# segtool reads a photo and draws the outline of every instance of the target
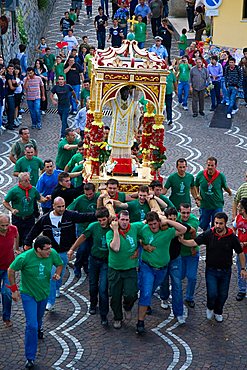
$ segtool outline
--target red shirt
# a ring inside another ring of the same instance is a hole
[[[92,6],[92,0],[85,0],[85,5],[88,6]]]
[[[247,219],[243,218],[243,216],[241,215],[237,215],[236,220],[236,227],[238,234],[238,238],[240,242],[247,242]],[[243,252],[246,253],[247,253],[247,246],[244,246],[243,248]]]
[[[7,232],[5,236],[1,235],[0,236],[0,270],[7,270],[14,259],[14,252],[13,245],[14,247],[15,238],[17,237],[18,233],[17,227],[13,225],[9,225]]]

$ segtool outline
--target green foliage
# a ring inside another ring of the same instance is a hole
[[[25,28],[24,19],[20,7],[17,11],[17,22],[19,35],[21,43],[27,45],[28,41],[28,36]]]
[[[39,10],[43,10],[47,8],[48,4],[48,0],[38,0],[38,6]]]

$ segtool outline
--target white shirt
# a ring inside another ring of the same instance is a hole
[[[78,42],[76,38],[74,38],[76,37],[72,35],[72,36],[71,36],[68,35],[64,37],[64,41],[68,43],[67,49],[69,50],[67,51],[71,51],[73,48],[78,46]]]
[[[61,230],[60,224],[61,222],[62,216],[58,216],[54,215],[54,212],[50,212],[49,216],[51,221],[52,226],[52,230],[53,236],[55,240],[58,244],[60,244]]]

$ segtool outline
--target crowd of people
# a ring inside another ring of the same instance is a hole
[[[48,92],[52,104],[57,107],[61,122],[61,139],[58,144],[56,158],[39,158],[39,144],[30,135],[29,128],[23,125],[19,130],[20,138],[13,144],[8,158],[14,165],[13,174],[19,182],[9,190],[4,198],[3,205],[11,215],[11,220],[7,213],[0,213],[0,277],[3,309],[2,314],[4,326],[12,327],[11,312],[12,300],[17,301],[21,298],[26,319],[25,346],[26,368],[33,368],[39,339],[44,339],[43,320],[45,310],[49,312],[54,310],[69,260],[74,258],[74,277],[79,280],[84,273],[89,278],[90,315],[96,315],[99,311],[101,326],[108,327],[109,304],[113,313],[113,328],[121,329],[123,320],[131,321],[133,306],[138,299],[137,335],[145,334],[145,318],[152,313],[152,295],[158,288],[163,310],[171,308],[179,324],[185,324],[184,303],[192,310],[196,303],[195,294],[199,260],[199,245],[206,245],[206,259],[207,319],[222,322],[224,305],[228,297],[233,253],[237,253],[238,281],[237,301],[243,300],[246,294],[247,216],[247,188],[245,182],[240,188],[233,201],[232,227],[227,226],[228,218],[224,210],[224,191],[232,195],[224,174],[217,169],[217,159],[211,156],[207,159],[205,169],[197,174],[196,178],[187,171],[186,158],[179,158],[176,163],[176,171],[168,176],[164,185],[155,179],[147,186],[142,184],[136,193],[129,194],[122,192],[116,178],[108,178],[104,191],[99,192],[94,183],[83,179],[83,145],[86,114],[89,107],[92,61],[96,47],[89,44],[88,36],[83,36],[81,45],[73,34],[81,17],[82,0],[72,1],[71,8],[58,23],[64,42],[58,54],[54,56],[45,38],[41,38],[36,50],[39,56],[32,67],[28,66],[25,45],[20,45],[20,53],[10,62],[5,71],[4,61],[0,59],[1,120],[4,108],[7,115],[5,129],[14,130],[21,125],[21,105],[24,91],[31,118],[31,128],[42,130],[42,116],[47,111]],[[224,103],[228,106],[227,117],[237,112],[236,99],[237,89],[243,86],[247,104],[247,48],[238,67],[228,52],[223,52],[220,59],[214,55],[208,61],[204,59],[202,46],[197,42],[187,45],[186,30],[182,31],[178,46],[179,57],[171,62],[171,43],[174,30],[167,18],[169,10],[167,1],[152,0],[148,3],[127,1],[112,2],[112,16],[113,26],[109,28],[108,38],[114,48],[120,46],[123,39],[127,37],[129,17],[136,16],[135,33],[140,48],[145,47],[147,24],[151,23],[155,44],[149,49],[171,65],[167,83],[165,102],[168,124],[172,124],[172,100],[174,91],[178,93],[178,101],[184,109],[188,111],[188,96],[191,88],[193,116],[204,115],[204,97],[205,89],[209,84],[212,103],[211,110]],[[94,21],[99,49],[104,49],[109,18],[108,0],[102,2]],[[193,18],[191,8],[195,1],[186,1],[190,32],[199,20],[201,11]],[[139,164],[141,150],[137,134],[136,141],[132,148],[132,156]],[[92,2],[85,0],[87,18],[92,18]],[[193,198],[200,212],[199,220],[191,211]],[[68,128],[68,114],[75,115],[73,127]],[[104,126],[104,140],[107,148],[109,127]],[[19,270],[21,274],[20,287],[15,275]],[[161,211],[154,210],[152,204],[155,200]],[[146,102],[141,99],[142,111],[146,109]],[[182,283],[186,278],[186,289],[183,294]],[[197,234],[199,226],[203,233]]]

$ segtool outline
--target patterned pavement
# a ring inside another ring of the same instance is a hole
[[[141,338],[136,336],[135,329],[137,310],[135,304],[132,321],[124,323],[123,328],[118,331],[112,328],[112,312],[109,316],[110,328],[106,330],[101,327],[99,315],[90,316],[88,312],[89,305],[88,280],[83,277],[77,282],[74,278],[73,269],[68,268],[61,296],[56,302],[56,311],[45,314],[45,337],[39,344],[35,369],[66,369],[109,370],[136,369],[140,368],[158,370],[162,369],[225,370],[236,368],[242,370],[247,368],[247,356],[245,351],[247,311],[247,299],[239,303],[234,300],[237,290],[236,267],[234,266],[228,301],[225,306],[223,323],[208,322],[205,317],[204,251],[202,247],[196,294],[196,309],[188,309],[186,325],[179,327],[170,310],[161,310],[159,298],[155,296],[153,300],[153,313],[146,321],[147,334]],[[247,131],[247,109],[241,105],[240,110],[234,118],[231,130],[209,128],[211,113],[209,113],[209,100],[207,100],[205,117],[193,119],[190,111],[185,112],[179,108],[175,98],[173,126],[166,129],[167,160],[163,169],[165,177],[174,170],[175,160],[179,157],[187,158],[190,172],[195,174],[202,169],[208,156],[213,155],[217,157],[219,162],[219,169],[225,173],[230,187],[235,191],[243,181],[246,169]],[[12,318],[14,326],[7,330],[0,323],[0,370],[23,369],[24,359],[24,318],[21,303],[13,304]],[[59,137],[60,123],[57,115],[52,112],[43,117],[43,129],[39,131],[33,130],[30,134],[39,142],[39,156],[43,159],[50,157],[55,158]],[[0,189],[1,199],[10,187],[17,182],[11,175],[13,170],[12,165],[8,159],[8,155],[11,145],[17,139],[17,132],[5,132],[0,138]],[[62,0],[56,3],[47,32],[48,43],[52,45],[59,40],[58,22],[63,13],[69,6],[68,1]],[[95,34],[92,20],[85,19],[85,23],[81,22],[76,25],[75,36],[79,38],[86,33],[89,37],[90,43],[95,43]],[[231,205],[231,198],[225,195],[226,210],[230,215]],[[23,114],[23,124],[31,126],[28,114]],[[94,3],[94,15],[98,5]]]

